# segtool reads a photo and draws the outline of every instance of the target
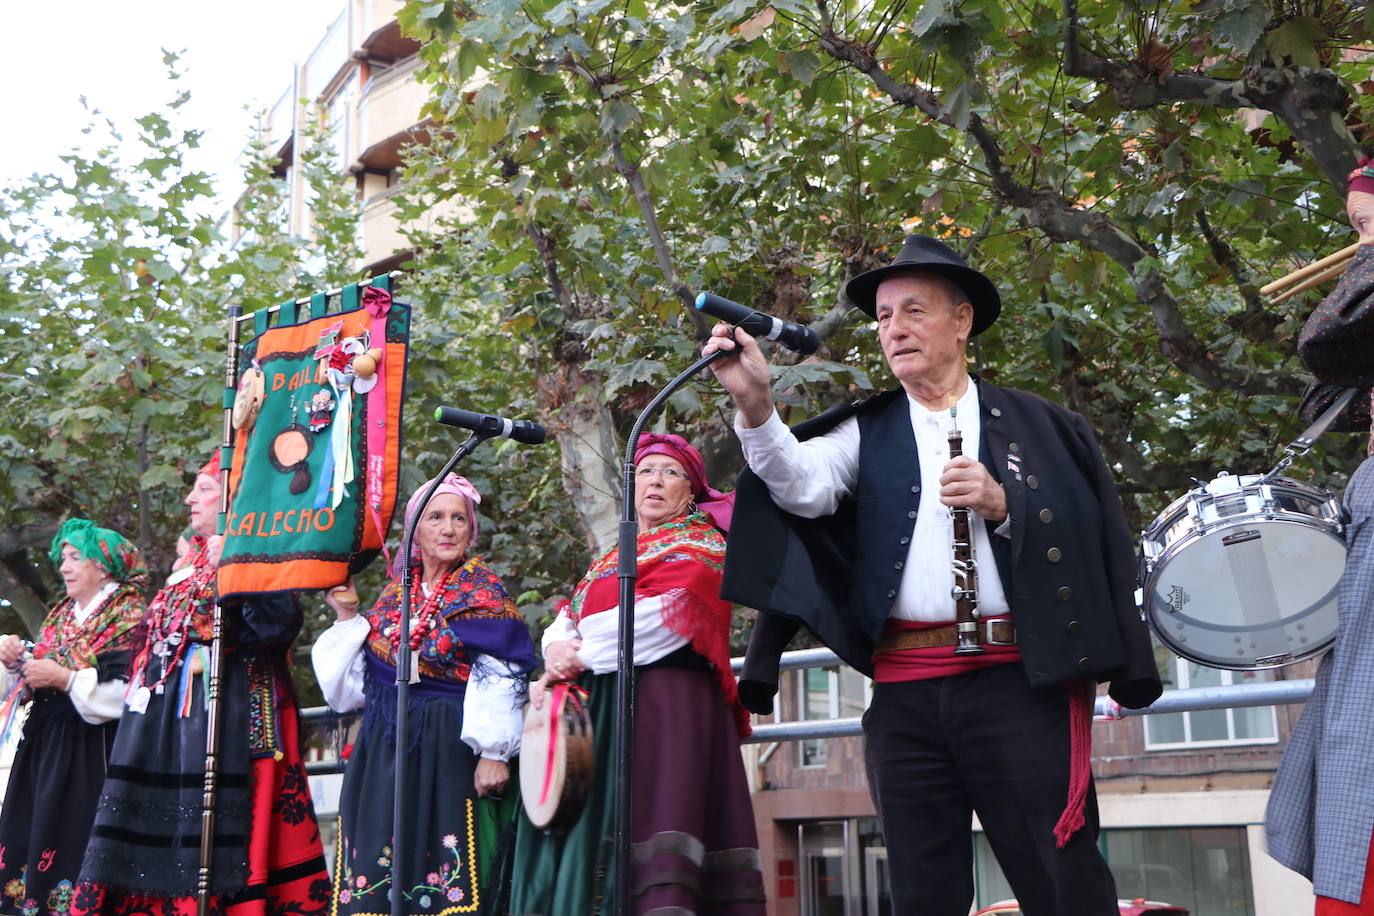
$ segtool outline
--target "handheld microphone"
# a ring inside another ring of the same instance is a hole
[[[810,329],[754,310],[733,301],[708,292],[702,292],[696,298],[695,305],[700,311],[741,328],[751,335],[775,341],[792,350],[805,355],[813,353],[820,347],[820,338]]]
[[[435,419],[442,424],[468,429],[488,437],[507,437],[525,444],[535,445],[543,443],[548,435],[545,428],[540,424],[527,420],[514,421],[503,417],[488,415],[451,407],[438,407],[435,412]]]

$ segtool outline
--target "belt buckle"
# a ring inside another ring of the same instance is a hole
[[[1014,622],[1004,618],[983,620],[983,641],[984,645],[1001,646],[1012,646],[1016,645]],[[999,623],[1004,624],[1012,628],[1012,636],[1010,640],[1001,640],[993,638],[993,625]]]

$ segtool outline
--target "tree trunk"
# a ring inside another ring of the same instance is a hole
[[[549,426],[559,441],[563,482],[577,512],[587,542],[596,557],[615,544],[622,482],[620,472],[621,448],[610,411],[598,399],[599,385],[575,367],[562,366],[558,373],[540,378],[539,389],[541,399],[548,407]]]
[[[11,606],[18,615],[26,628],[30,637],[36,636],[47,612],[46,606],[36,593],[17,576],[11,567],[9,557],[0,561],[0,594]]]

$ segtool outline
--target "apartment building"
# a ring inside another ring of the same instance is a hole
[[[298,166],[306,117],[324,115],[341,174],[355,178],[360,206],[359,240],[365,257],[356,267],[358,275],[373,275],[392,269],[409,256],[393,200],[402,166],[402,152],[408,144],[426,142],[430,125],[420,116],[428,91],[417,80],[419,43],[403,36],[396,18],[403,0],[343,0],[340,12],[306,60],[283,70],[286,88],[260,121],[261,136],[279,162],[278,173],[286,181],[286,229],[295,236],[312,238],[312,221],[304,179]],[[226,229],[231,240],[237,240],[240,230],[232,212]],[[230,198],[241,196],[241,187]]]

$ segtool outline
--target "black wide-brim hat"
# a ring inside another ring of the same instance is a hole
[[[890,276],[903,273],[926,272],[942,275],[957,284],[963,291],[972,305],[974,312],[970,336],[976,336],[995,322],[1001,310],[1000,296],[991,281],[979,271],[969,267],[951,247],[931,237],[913,234],[907,237],[901,250],[890,265],[865,272],[849,281],[844,291],[852,304],[870,316],[876,318],[875,297],[878,285]]]

